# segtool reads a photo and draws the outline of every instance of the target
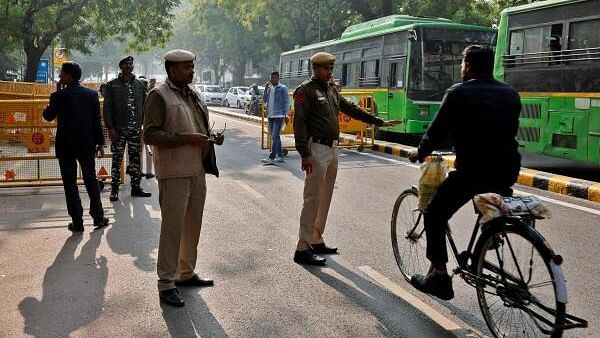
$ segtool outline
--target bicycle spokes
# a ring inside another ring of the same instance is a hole
[[[528,239],[517,233],[509,232],[504,232],[488,238],[477,267],[477,282],[478,296],[484,317],[493,334],[498,337],[509,336],[526,337],[552,333],[555,327],[562,319],[556,319],[564,314],[564,304],[558,303],[555,294],[553,277],[545,260],[536,247]]]

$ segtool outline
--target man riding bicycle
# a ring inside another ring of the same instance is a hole
[[[424,221],[427,243],[426,255],[431,264],[429,272],[426,276],[416,274],[411,277],[411,284],[419,290],[445,300],[451,300],[454,296],[451,279],[447,272],[446,265],[448,261],[445,237],[449,218],[477,194],[491,192],[507,195],[512,194],[511,187],[518,178],[521,157],[518,151],[518,144],[515,138],[518,128],[521,106],[519,96],[515,89],[504,83],[495,80],[492,75],[494,54],[489,46],[471,45],[464,50],[461,66],[462,83],[456,84],[448,89],[442,101],[439,111],[421,140],[418,150],[409,154],[411,162],[422,161],[450,137],[456,153],[455,169],[440,186],[424,212]]]

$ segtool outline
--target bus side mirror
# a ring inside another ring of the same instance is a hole
[[[408,33],[408,40],[414,42],[416,42],[418,39],[417,34],[415,30],[409,30]]]

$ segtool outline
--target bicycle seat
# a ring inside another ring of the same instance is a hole
[[[504,197],[498,194],[493,193],[477,194],[473,199],[477,213],[482,215],[481,223],[485,223],[502,216],[529,218],[541,219],[550,217],[550,213],[548,209],[537,197],[532,195],[526,196],[522,196]]]

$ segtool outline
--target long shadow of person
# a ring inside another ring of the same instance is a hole
[[[82,239],[82,234],[74,234],[68,238],[53,263],[46,271],[43,282],[43,294],[41,300],[32,297],[28,297],[22,300],[19,305],[20,312],[25,319],[24,332],[37,337],[67,337],[73,332],[98,318],[101,314],[104,302],[104,296],[108,273],[107,261],[104,256],[96,257],[96,253],[101,241],[104,229],[91,232],[89,240],[84,244],[78,257],[75,257],[75,252]]]
[[[152,256],[153,251],[158,247],[158,242],[160,231],[160,208],[158,204],[158,200],[154,198],[131,198],[127,196],[123,196],[123,200],[113,204],[114,212],[114,221],[107,234],[107,241],[112,251],[120,255],[127,254],[135,258],[134,264],[139,270],[150,272],[156,270],[156,264],[155,260]],[[151,211],[157,215],[151,215]]]
[[[170,335],[175,338],[194,337],[204,337],[225,338],[229,336],[226,333],[215,317],[211,313],[207,305],[198,293],[198,289],[194,288],[179,288],[186,303],[185,307],[181,308],[175,308],[161,302],[162,314],[168,328]]]
[[[322,268],[303,266],[306,270],[337,291],[358,306],[370,313],[378,319],[380,333],[385,336],[392,337],[454,337],[453,333],[445,331],[431,320],[413,309],[411,305],[396,297],[349,269],[340,264],[331,257],[327,261],[327,266]]]

